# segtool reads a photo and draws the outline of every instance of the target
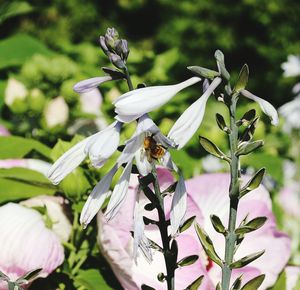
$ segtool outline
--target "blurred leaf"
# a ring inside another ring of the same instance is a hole
[[[192,255],[187,257],[186,257],[180,260],[177,264],[177,265],[181,267],[188,266],[193,264],[198,260],[199,256],[197,255]]]
[[[233,269],[241,268],[247,265],[253,261],[257,259],[264,254],[265,250],[259,252],[252,254],[251,254],[242,258],[241,259],[230,264],[230,268]]]
[[[265,275],[262,275],[258,276],[254,278],[249,281],[243,286],[241,290],[257,290],[260,286],[265,278]]]
[[[213,80],[215,77],[220,76],[220,73],[216,71],[208,69],[203,67],[197,66],[188,66],[190,67],[186,67],[191,71],[195,74],[195,75],[206,78]]]
[[[8,2],[1,4],[0,9],[0,25],[7,19],[8,19],[15,16],[26,14],[32,11],[33,9],[33,7],[28,3],[24,1],[11,1],[10,3]]]
[[[196,290],[200,288],[198,287],[200,287],[204,277],[204,275],[202,275],[194,281],[188,286],[183,290]]]
[[[51,156],[50,155],[50,149],[45,145],[37,141],[32,139],[28,139],[20,137],[14,136],[0,136],[0,159],[4,159],[21,158],[28,154],[29,152],[33,150],[38,152],[44,156],[47,157]]]
[[[284,270],[279,276],[275,284],[272,288],[272,290],[286,290],[286,283],[287,285],[286,280],[287,280],[286,277],[286,273]],[[295,287],[293,289],[295,290],[300,289]]]
[[[79,270],[78,274],[74,279],[74,284],[76,288],[82,287],[87,290],[99,290],[97,289],[106,290],[112,289],[112,288],[108,286],[101,274],[97,269],[89,269],[87,270]]]
[[[19,35],[14,35],[10,37],[0,41],[0,69],[2,69],[14,66],[21,66],[27,60],[35,54],[40,54],[49,56],[54,55],[43,43],[36,39],[31,36],[23,34],[17,34]]]

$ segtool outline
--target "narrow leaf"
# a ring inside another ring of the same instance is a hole
[[[244,125],[248,125],[250,121],[251,121],[255,118],[256,114],[256,110],[254,109],[250,109],[252,110],[247,111],[237,123],[238,126]]]
[[[202,275],[194,281],[188,286],[183,290],[198,290],[202,283],[204,276],[205,275]]]
[[[256,140],[258,141],[250,142],[242,142],[238,147],[238,149],[235,156],[246,155],[250,153],[263,146],[264,145],[264,141],[262,140]]]
[[[193,216],[189,218],[181,225],[183,226],[180,226],[179,231],[181,233],[188,229],[192,224],[194,222],[195,218],[195,216]]]
[[[210,217],[212,224],[214,228],[218,233],[225,234],[226,232],[226,230],[219,217],[215,215],[210,215]]]
[[[198,66],[188,66],[190,67],[186,67],[196,75],[199,76],[213,80],[215,77],[220,76],[220,73],[216,71],[205,68]]]
[[[202,246],[209,258],[221,267],[222,267],[222,262],[220,258],[216,252],[214,248],[213,244],[211,240],[204,230],[200,228],[200,227],[197,222],[195,225],[196,232]]]
[[[230,268],[232,269],[241,268],[247,265],[253,261],[257,259],[264,254],[265,250],[258,252],[244,257],[239,260],[234,262],[230,264]]]
[[[240,195],[240,197],[244,196],[244,195],[253,190],[257,188],[261,183],[265,173],[265,168],[263,168],[261,169],[255,173],[255,174],[241,190]]]
[[[216,286],[216,290],[222,290],[221,283],[219,282]]]
[[[233,91],[238,93],[244,89],[245,89],[246,86],[248,82],[249,73],[249,69],[247,64],[244,64],[244,65],[241,70],[239,74],[239,76],[236,84],[233,90]]]
[[[188,266],[193,264],[198,260],[199,256],[197,255],[192,255],[187,257],[186,257],[180,260],[177,264],[180,268],[181,267]]]
[[[227,133],[230,133],[230,130],[226,124],[225,120],[224,120],[223,116],[218,113],[216,115],[216,121],[219,128],[223,131]]]
[[[213,142],[212,142],[206,138],[200,136],[199,139],[200,143],[205,150],[209,153],[219,158],[227,161],[230,162],[229,156],[228,158]]]
[[[267,217],[261,216],[263,217],[258,217],[251,220],[245,224],[246,225],[241,226],[235,230],[235,233],[238,235],[242,234],[243,235],[250,232],[254,231],[258,229],[264,225],[267,219]]]
[[[117,79],[121,79],[126,78],[125,74],[118,70],[112,68],[106,67],[102,67],[102,70],[109,75],[114,79],[117,80]]]
[[[244,141],[250,141],[252,139],[257,126],[258,125],[259,117],[258,117],[254,119],[248,126],[245,130],[243,134],[239,139],[243,142]]]
[[[231,287],[230,290],[239,290],[241,288],[242,278],[243,275],[240,275],[234,282]]]
[[[254,278],[249,281],[243,286],[241,290],[257,290],[260,286],[264,280],[265,279],[265,275],[264,274],[259,276],[258,276]]]

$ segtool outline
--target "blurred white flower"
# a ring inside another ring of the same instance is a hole
[[[28,92],[24,84],[17,80],[13,78],[10,78],[8,81],[5,91],[4,96],[4,100],[6,105],[11,106],[14,102],[16,100],[24,100],[28,94]]]
[[[151,111],[161,106],[167,102],[179,92],[179,91],[200,81],[201,79],[197,77],[193,77],[183,82],[179,83],[175,85],[159,86],[155,86],[143,88],[138,89],[130,91],[124,94],[117,98],[114,102],[115,107],[115,111],[118,115],[115,117],[120,121],[126,123],[130,122]]]
[[[91,91],[92,91],[100,85],[100,84],[113,79],[111,76],[104,76],[100,77],[96,77],[88,79],[83,80],[75,84],[73,88],[75,92],[80,93],[78,94],[85,93]]]
[[[300,113],[300,95],[293,100],[284,104],[284,105],[279,108],[279,113],[284,117],[286,122],[285,123],[283,128],[285,132],[291,132],[292,129],[300,129],[299,115]]]
[[[93,88],[93,89],[86,92],[84,92],[80,93],[80,100],[81,108],[82,112],[95,115],[95,116],[99,116],[100,114],[100,109],[102,102],[102,96],[100,92],[97,88]]]
[[[47,126],[50,128],[52,128],[58,125],[65,125],[68,120],[69,116],[69,108],[67,104],[62,96],[60,96],[56,98],[51,100],[47,105],[45,109],[44,114]]]
[[[69,239],[71,232],[72,226],[65,212],[65,204],[66,200],[62,197],[54,196],[40,195],[27,200],[21,202],[20,204],[24,205],[24,206],[32,208],[37,207],[45,207],[47,216],[51,219],[51,229],[60,239],[60,240],[65,242]]]
[[[9,203],[0,207],[0,233],[0,270],[9,277],[12,282],[21,276],[30,271],[43,268],[38,277],[46,277],[58,267],[64,261],[64,250],[59,239],[56,234],[45,226],[42,216],[36,211],[14,203]],[[0,289],[7,289],[5,282],[1,282]]]
[[[295,55],[289,55],[288,58],[287,62],[282,63],[281,67],[284,71],[283,75],[285,76],[283,77],[293,77],[299,75],[300,75],[300,57]]]
[[[215,173],[221,171],[225,166],[223,162],[218,158],[211,155],[208,155],[203,158],[202,159],[202,167],[205,172],[210,173]]]

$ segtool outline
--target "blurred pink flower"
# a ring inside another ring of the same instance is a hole
[[[42,216],[36,211],[14,203],[9,203],[0,207],[0,220],[5,222],[0,222],[0,270],[8,276],[13,281],[30,271],[40,268],[43,268],[38,277],[46,277],[60,265],[64,259],[64,250],[57,235],[45,226]],[[8,285],[4,282],[0,282],[0,290],[6,290]]]
[[[287,266],[285,270],[286,274],[286,290],[296,290],[299,288],[295,288],[296,285],[300,277],[300,267],[298,266]]]
[[[132,257],[133,245],[133,239],[130,233],[133,229],[133,210],[137,188],[137,180],[135,175],[130,182],[130,191],[123,207],[113,220],[106,222],[101,212],[98,216],[99,234],[99,243],[105,256],[110,264],[115,274],[124,288],[132,290],[137,289],[144,283],[156,289],[166,289],[166,283],[159,283],[156,277],[159,272],[165,272],[164,260],[162,254],[156,250],[153,254],[153,262],[149,265],[142,255],[138,256],[136,265]],[[243,269],[234,271],[233,279],[242,272],[244,282],[262,273],[266,274],[266,278],[261,289],[265,289],[275,283],[278,275],[284,268],[290,255],[290,240],[286,235],[276,230],[275,220],[271,210],[271,200],[267,191],[262,186],[248,194],[240,203],[238,218],[238,223],[249,213],[249,219],[259,216],[267,216],[268,220],[264,226],[255,232],[248,234],[236,254],[236,259],[266,248],[265,254],[260,258]],[[209,216],[214,213],[219,216],[225,225],[227,224],[229,199],[228,194],[229,174],[206,174],[186,181],[188,196],[188,206],[186,218],[196,215],[196,220],[206,231],[214,242],[215,247],[220,256],[224,257],[224,238],[212,228]],[[207,290],[212,290],[220,279],[221,275],[221,269],[208,259],[200,244],[192,227],[177,237],[179,248],[179,259],[188,255],[199,255],[199,258],[195,264],[185,267],[176,270],[175,277],[176,289],[183,289],[201,275],[205,276],[200,289]],[[170,172],[164,169],[158,169],[159,179],[161,187],[165,188],[174,181]],[[147,226],[145,233],[147,237],[160,244],[160,236],[157,228]],[[167,218],[169,216],[171,198],[166,198],[165,205]],[[144,214],[151,218],[155,218],[155,211],[149,213],[145,211]],[[147,203],[146,197],[142,202]]]
[[[297,182],[292,182],[283,188],[279,194],[278,198],[281,206],[285,211],[288,214],[295,218],[300,219],[300,214],[299,210],[300,206],[300,196],[299,183]]]
[[[9,136],[10,134],[10,133],[4,126],[0,125],[0,136]]]

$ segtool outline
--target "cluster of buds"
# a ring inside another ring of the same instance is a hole
[[[124,69],[129,54],[129,50],[127,40],[123,39],[119,39],[119,35],[116,29],[114,28],[108,28],[106,32],[105,36],[100,36],[99,43],[100,41],[100,46],[104,52],[109,58],[111,63],[115,66],[120,69]]]

